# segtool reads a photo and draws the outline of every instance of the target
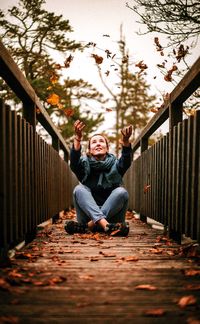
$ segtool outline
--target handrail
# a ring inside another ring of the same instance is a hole
[[[27,103],[34,108],[34,113],[35,117],[53,138],[57,138],[60,142],[60,146],[63,150],[67,156],[69,152],[69,149],[64,139],[56,128],[48,114],[42,105],[34,90],[26,79],[25,77],[12,58],[9,52],[0,41],[0,75],[6,82],[15,93],[20,100],[24,103]],[[39,113],[36,113],[36,110],[39,111]]]
[[[168,119],[169,115],[169,107],[172,106],[176,110],[175,105],[181,105],[200,85],[200,56],[197,60],[179,83],[171,93],[170,93],[168,101],[166,101],[164,105],[152,118],[149,122],[144,128],[138,138],[134,141],[133,146],[133,151],[136,151],[140,147],[142,139],[146,139],[150,136]]]

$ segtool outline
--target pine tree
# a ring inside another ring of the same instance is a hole
[[[104,103],[103,95],[97,91],[94,87],[83,80],[72,80],[68,79],[61,83],[59,78],[62,73],[63,69],[68,69],[73,58],[72,54],[77,50],[83,50],[81,44],[67,37],[73,30],[68,20],[64,20],[61,14],[58,16],[51,12],[46,11],[43,7],[45,0],[19,0],[18,5],[13,7],[7,11],[7,16],[0,10],[0,37],[5,46],[7,47],[16,63],[23,72],[47,110],[60,128],[64,136],[72,136],[73,132],[73,117],[65,115],[66,109],[68,114],[70,108],[75,118],[80,118],[85,109],[82,99],[98,100],[100,103]],[[92,131],[104,120],[100,112],[96,117],[87,115],[84,115],[87,120],[88,132]],[[2,90],[2,96],[5,100],[11,99],[18,104],[18,100],[5,83],[0,79],[0,88]],[[62,65],[56,63],[52,57],[54,53],[59,53],[66,57]],[[57,95],[58,103],[53,105],[47,102],[49,97],[53,94]]]

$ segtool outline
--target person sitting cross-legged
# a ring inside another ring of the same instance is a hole
[[[128,193],[122,184],[122,179],[125,173],[130,166],[132,161],[132,148],[129,139],[132,134],[132,126],[128,126],[121,130],[122,138],[122,151],[121,156],[118,160],[113,154],[109,153],[109,146],[107,138],[101,134],[96,134],[90,137],[88,145],[88,153],[84,156],[81,155],[81,146],[82,134],[85,124],[78,119],[74,124],[75,135],[73,145],[70,152],[70,167],[77,177],[80,183],[75,188],[73,194],[74,205],[76,210],[77,221],[67,221],[65,224],[65,229],[68,234],[81,233],[85,233],[89,231],[100,231],[110,234],[112,233],[121,236],[127,236],[129,232],[129,228],[128,224],[125,220],[125,216],[128,206]]]

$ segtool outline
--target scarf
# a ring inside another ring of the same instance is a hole
[[[116,158],[113,154],[107,153],[105,160],[101,161],[97,161],[95,158],[91,157],[86,157],[88,156],[81,157],[81,163],[84,167],[85,175],[82,181],[84,183],[93,170],[98,171],[100,172],[97,186],[102,187],[105,189],[110,188],[114,185],[118,185],[122,183],[122,177],[119,173],[117,169],[117,164],[118,160]]]

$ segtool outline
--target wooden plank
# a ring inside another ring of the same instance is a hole
[[[162,236],[162,231],[156,230],[127,214],[130,225],[130,233],[128,238],[111,237],[100,235],[99,239],[91,236],[87,238],[83,235],[68,235],[63,228],[65,217],[56,225],[49,225],[39,232],[35,240],[20,251],[12,261],[12,266],[0,270],[0,277],[8,283],[5,289],[0,289],[0,317],[7,321],[11,319],[23,323],[83,323],[127,323],[169,323],[187,323],[190,318],[199,322],[199,309],[198,305],[200,297],[200,276],[186,276],[184,271],[195,270],[200,271],[199,263],[193,260],[191,265],[191,258],[179,255],[181,248],[177,243],[170,241],[160,241],[158,246],[158,238]],[[191,294],[197,301],[192,305],[181,308],[178,303],[181,298]],[[164,313],[156,316],[147,316],[146,312],[156,309],[162,309]],[[155,290],[141,290],[136,287],[147,284]],[[130,256],[138,257],[138,261],[127,261]],[[91,261],[95,255],[98,261]],[[160,248],[160,253],[152,253]]]

